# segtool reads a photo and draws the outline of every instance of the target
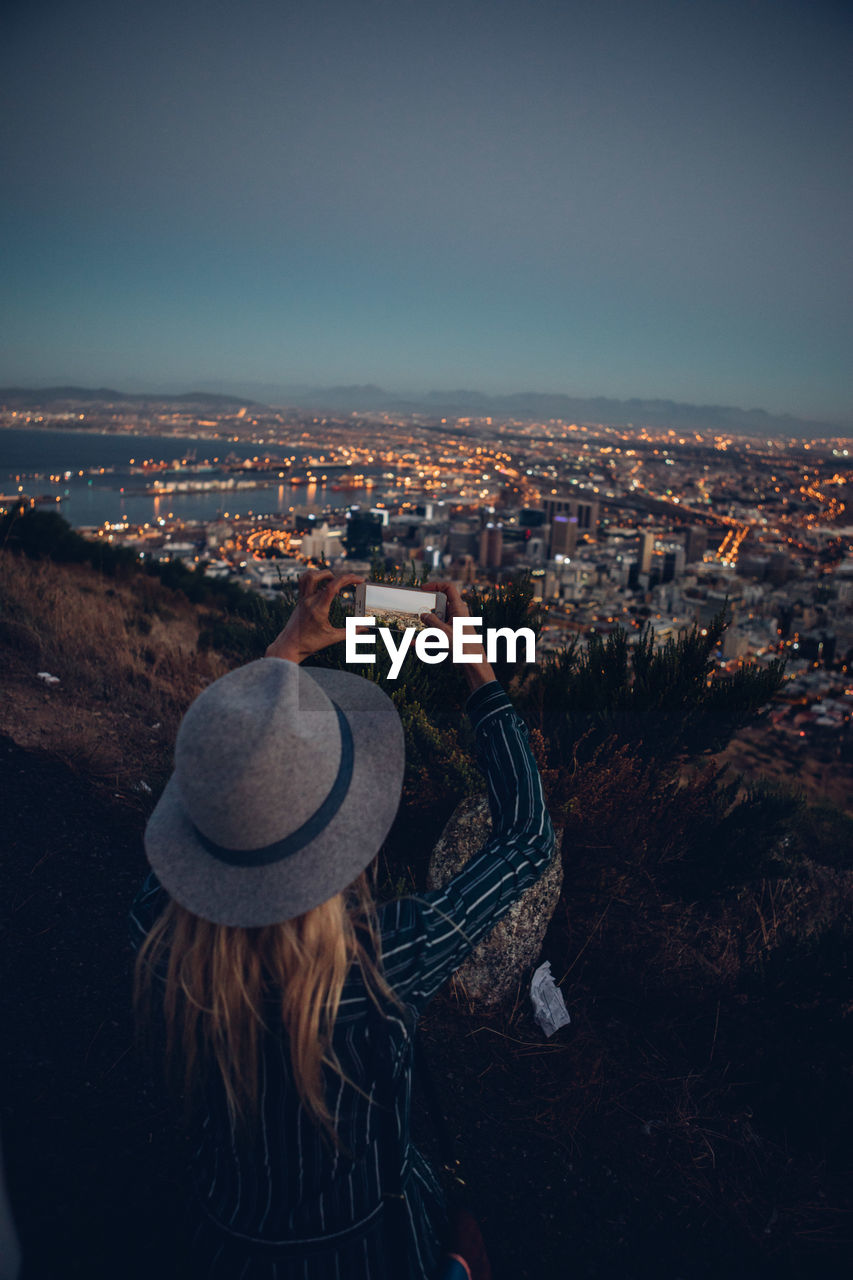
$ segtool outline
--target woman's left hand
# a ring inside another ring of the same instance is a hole
[[[332,601],[345,587],[365,581],[361,575],[345,574],[335,577],[330,570],[309,570],[302,574],[298,582],[299,594],[296,606],[281,633],[266,650],[266,656],[289,660],[298,663],[307,657],[345,638],[345,629],[334,627],[329,621],[329,611]]]

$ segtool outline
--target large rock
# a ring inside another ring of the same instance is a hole
[[[562,831],[557,831],[557,853],[550,865],[536,883],[526,890],[494,929],[475,949],[455,975],[471,1004],[492,1008],[516,997],[520,981],[529,980],[530,972],[538,960],[543,940],[560,895],[563,878],[562,860],[559,854]],[[456,807],[433,850],[428,867],[428,888],[441,888],[478,852],[491,834],[492,826],[487,797],[466,797]]]

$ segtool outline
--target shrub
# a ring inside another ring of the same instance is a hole
[[[621,626],[605,638],[593,633],[584,652],[575,640],[543,662],[520,686],[520,704],[533,727],[539,729],[548,746],[547,760],[551,768],[561,768],[574,759],[590,759],[606,739],[630,744],[642,757],[659,761],[720,751],[784,682],[784,661],[775,659],[765,670],[749,663],[732,675],[716,676],[712,656],[727,624],[724,609],[702,635],[697,625],[655,648],[653,630],[648,626],[632,649]]]

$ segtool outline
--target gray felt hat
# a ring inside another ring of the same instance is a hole
[[[404,768],[404,736],[397,709],[379,686],[351,672],[303,667],[282,659],[264,658],[232,671],[209,686],[189,707],[177,734],[174,771],[146,827],[145,853],[162,884],[175,900],[200,917],[223,925],[256,926],[277,923],[304,913],[344,889],[371,862],[391,826],[399,804]]]

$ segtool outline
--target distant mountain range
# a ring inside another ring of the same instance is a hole
[[[55,408],[64,404],[103,403],[176,403],[188,406],[202,406],[237,409],[250,403],[245,398],[205,391],[184,392],[179,394],[163,393],[127,393],[108,388],[86,388],[70,385],[30,389],[24,388],[0,388],[0,406],[8,409],[45,408]]]
[[[415,395],[388,392],[376,385],[344,386],[313,390],[302,394],[299,403],[314,409],[430,414],[439,417],[476,416],[540,421],[555,418],[572,422],[595,423],[617,426],[633,425],[660,428],[711,430],[752,435],[784,435],[818,437],[852,434],[850,426],[802,419],[793,415],[772,414],[760,409],[746,410],[729,406],[688,404],[669,400],[619,399],[604,397],[577,397],[559,393],[528,392],[505,395],[490,395],[474,390],[436,391]]]
[[[605,397],[577,397],[559,393],[529,392],[505,395],[491,395],[473,390],[430,391],[422,393],[391,392],[372,384],[313,388],[304,386],[236,383],[220,384],[223,389],[175,393],[169,391],[126,393],[107,388],[88,389],[68,385],[36,389],[0,388],[0,406],[17,409],[28,408],[55,409],[70,403],[163,403],[222,410],[273,405],[338,413],[361,413],[418,414],[436,418],[465,416],[540,421],[555,418],[573,422],[683,430],[712,431],[753,436],[836,437],[853,435],[850,424],[815,421],[791,415],[719,405],[697,405],[660,399],[617,399]]]

